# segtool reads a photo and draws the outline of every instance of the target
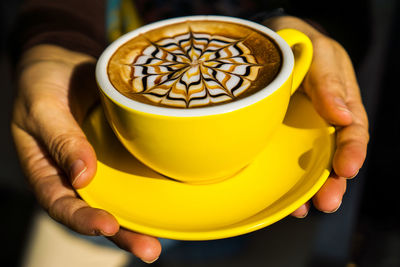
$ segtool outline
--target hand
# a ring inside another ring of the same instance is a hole
[[[275,31],[286,28],[294,28],[304,33],[312,40],[314,51],[313,60],[310,69],[303,82],[301,88],[310,98],[316,110],[323,118],[336,127],[337,131],[336,140],[336,149],[333,160],[333,171],[325,183],[312,199],[314,206],[321,211],[329,213],[335,212],[340,207],[346,188],[347,180],[356,176],[366,157],[367,145],[369,140],[367,115],[363,106],[354,70],[350,59],[344,48],[335,41],[321,33],[304,21],[294,17],[285,16],[269,19],[264,23]],[[311,205],[308,201],[291,214],[301,218],[306,216]]]
[[[18,92],[15,102],[11,128],[16,147],[22,167],[38,201],[48,212],[51,217],[75,231],[87,235],[100,235],[107,236],[120,247],[132,253],[146,262],[151,262],[158,258],[161,251],[161,245],[156,238],[139,234],[120,228],[116,219],[106,211],[89,207],[84,201],[79,198],[73,188],[81,188],[88,184],[95,174],[97,162],[95,152],[87,140],[79,125],[84,118],[87,111],[97,100],[96,84],[94,80],[94,71],[95,59],[86,55],[69,51],[59,47],[50,45],[41,45],[31,49],[24,54],[21,61],[18,82]]]

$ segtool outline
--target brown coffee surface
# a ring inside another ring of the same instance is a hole
[[[229,22],[213,21],[189,21],[163,26],[139,35],[126,42],[116,50],[109,62],[107,70],[110,81],[117,90],[127,97],[140,102],[153,105],[178,108],[187,108],[200,107],[221,104],[248,96],[267,86],[276,76],[280,69],[282,58],[279,48],[269,37],[258,31],[245,26]]]

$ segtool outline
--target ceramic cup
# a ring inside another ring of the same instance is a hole
[[[312,59],[312,45],[310,40],[301,32],[291,29],[286,29],[275,32],[260,24],[237,18],[218,16],[193,16],[165,20],[144,26],[122,36],[107,47],[97,62],[96,71],[96,78],[100,91],[103,106],[108,122],[118,138],[128,151],[147,166],[168,177],[183,182],[198,184],[216,182],[230,177],[248,165],[266,146],[271,136],[282,123],[289,103],[290,97],[300,84],[308,70]],[[207,20],[229,22],[245,25],[270,37],[279,48],[282,56],[282,64],[279,72],[272,82],[257,92],[241,99],[220,105],[183,109],[155,106],[135,101],[125,96],[115,89],[107,76],[107,66],[111,57],[118,48],[126,42],[140,34],[165,25],[188,21],[189,20]],[[295,47],[296,52],[294,57],[291,47]]]

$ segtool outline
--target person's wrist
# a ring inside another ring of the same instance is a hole
[[[19,68],[22,69],[26,67],[37,63],[44,62],[50,62],[63,64],[67,65],[74,66],[87,62],[94,62],[94,58],[88,55],[81,53],[72,51],[55,45],[46,44],[42,44],[33,47],[24,52],[19,63]]]

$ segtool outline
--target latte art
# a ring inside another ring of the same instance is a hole
[[[190,32],[170,38],[163,39],[146,47],[131,65],[132,69],[132,90],[145,96],[151,101],[171,106],[189,107],[200,106],[227,101],[232,99],[245,91],[257,77],[259,66],[251,52],[241,41],[229,38],[201,33]]]
[[[245,97],[263,88],[271,82],[279,71],[281,62],[280,51],[268,36],[242,25],[225,22],[203,21],[187,21],[187,22],[168,25],[140,34],[119,47],[109,61],[108,70],[108,75],[111,82],[120,93],[134,100],[153,105],[177,108],[191,108],[221,104]]]

